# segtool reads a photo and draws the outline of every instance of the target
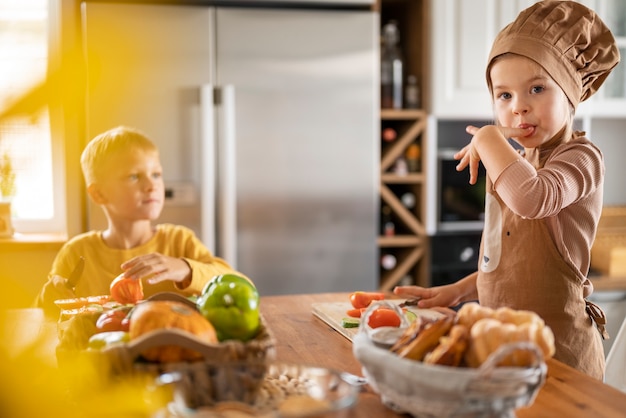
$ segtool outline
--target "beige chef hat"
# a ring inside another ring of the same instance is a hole
[[[544,68],[562,89],[574,107],[591,96],[601,85],[620,59],[619,51],[612,33],[593,11],[579,3],[572,1],[546,1],[538,2],[521,12],[517,18],[500,32],[494,41],[487,65],[487,82],[491,92],[490,70],[495,58],[506,53],[513,53],[532,59]]]

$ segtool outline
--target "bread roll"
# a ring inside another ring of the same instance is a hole
[[[470,341],[465,360],[470,367],[478,367],[484,363],[488,357],[500,347],[505,344],[519,342],[531,342],[536,344],[543,354],[544,358],[550,358],[554,353],[554,337],[550,329],[540,322],[533,320],[519,324],[505,323],[493,318],[485,318],[476,322],[470,330]],[[497,365],[505,366],[530,367],[534,360],[534,354],[526,350],[514,350],[511,354],[504,357]]]
[[[492,317],[504,323],[510,323],[516,325],[520,325],[528,323],[535,323],[539,326],[543,326],[545,324],[542,318],[534,312],[526,310],[515,310],[511,308],[507,307],[501,307],[494,311]]]
[[[457,313],[457,323],[467,326],[469,329],[479,320],[485,318],[492,318],[494,313],[493,309],[479,305],[480,304],[473,302],[464,304]]]
[[[484,363],[489,356],[505,344],[519,342],[534,342],[546,358],[552,357],[555,351],[554,336],[541,317],[532,311],[514,309],[506,307],[495,309],[481,306],[477,303],[466,303],[459,310],[455,318],[447,317],[439,319],[431,323],[420,318],[407,329],[391,349],[400,356],[430,364],[455,366],[464,365],[471,367],[478,367]],[[498,365],[526,367],[532,366],[535,360],[535,354],[527,350],[516,349],[499,361]]]

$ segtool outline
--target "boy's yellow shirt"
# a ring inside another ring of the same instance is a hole
[[[50,275],[57,275],[67,278],[70,274],[82,255],[85,259],[85,267],[75,289],[77,297],[109,294],[109,286],[112,280],[122,273],[121,264],[137,256],[157,252],[167,256],[182,258],[189,264],[192,270],[192,280],[190,285],[183,290],[177,288],[173,282],[168,280],[154,285],[149,285],[144,277],[143,281],[145,298],[156,293],[166,291],[188,294],[199,294],[207,282],[216,275],[231,273],[242,275],[231,268],[225,260],[214,256],[197,237],[191,229],[183,226],[171,224],[159,224],[152,239],[143,245],[130,249],[116,249],[106,246],[101,236],[102,231],[91,231],[78,235],[67,242],[58,253],[53,263]]]

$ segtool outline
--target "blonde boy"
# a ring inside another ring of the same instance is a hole
[[[218,274],[237,273],[223,260],[212,255],[190,229],[180,225],[152,223],[160,216],[164,202],[164,186],[158,149],[148,137],[138,130],[122,126],[107,131],[94,138],[86,147],[81,158],[81,164],[90,198],[103,209],[107,219],[107,229],[103,231],[90,231],[74,237],[63,246],[55,258],[48,279],[37,298],[37,305],[54,315],[58,313],[53,300],[77,297],[108,294],[111,281],[121,273],[128,277],[143,281],[145,297],[161,291],[173,291],[189,295],[200,293],[207,281]],[[84,271],[75,286],[69,285],[67,279],[81,257],[85,259]]]

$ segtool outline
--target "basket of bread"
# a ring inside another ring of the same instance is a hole
[[[399,311],[397,304],[381,301],[371,305],[362,317],[360,330],[353,340],[353,350],[371,387],[381,396],[383,402],[392,409],[421,417],[513,417],[515,409],[532,404],[539,389],[544,384],[547,368],[544,360],[554,355],[554,336],[550,329],[538,315],[532,312],[507,308],[491,309],[473,302],[464,304],[456,313],[433,318],[419,316],[412,322],[404,321],[398,329],[373,329],[367,326],[368,314],[382,305]]]
[[[258,292],[246,279],[232,275],[221,275],[212,279],[197,298],[183,296],[175,293],[160,293],[145,299],[120,301],[119,297],[74,313],[62,312],[58,326],[59,339],[57,358],[60,366],[76,366],[77,360],[97,369],[100,379],[112,381],[140,376],[155,381],[165,374],[176,374],[178,387],[184,387],[185,405],[191,409],[224,401],[252,402],[264,380],[268,366],[275,357],[275,342],[258,310]]]

